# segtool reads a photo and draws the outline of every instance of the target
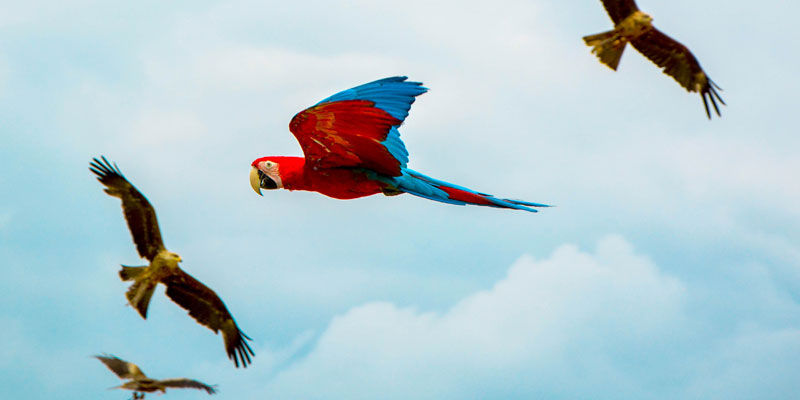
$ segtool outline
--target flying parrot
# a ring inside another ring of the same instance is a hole
[[[381,193],[390,196],[406,193],[440,202],[459,205],[469,204],[536,212],[535,207],[550,207],[544,204],[499,198],[433,178],[408,168],[408,152],[400,137],[398,129],[406,117],[415,98],[428,90],[419,82],[409,82],[405,76],[386,78],[358,86],[329,97],[295,115],[288,126],[299,143],[306,157],[281,156],[260,157],[251,163],[250,185],[261,196],[261,189],[280,189],[314,191],[336,199],[352,199]]]

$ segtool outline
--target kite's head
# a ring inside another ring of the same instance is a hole
[[[251,165],[250,180],[251,186],[256,193],[262,196],[261,189],[278,189],[283,187],[280,171],[281,163],[287,157],[263,157],[255,160]]]
[[[176,253],[172,252],[167,252],[166,256],[167,260],[173,261],[177,263],[183,262],[180,256]]]
[[[157,262],[163,264],[161,265],[175,266],[182,261],[181,257],[176,253],[163,249],[157,253],[153,262],[155,263]]]
[[[176,265],[182,261],[181,257],[176,253],[167,250],[163,250],[157,254],[156,258],[164,262],[168,265]]]
[[[651,24],[653,20],[652,16],[648,14],[641,11],[637,11],[633,13],[633,18],[638,24],[643,25],[649,25]]]

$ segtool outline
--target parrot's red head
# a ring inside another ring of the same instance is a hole
[[[251,163],[252,168],[250,174],[250,182],[253,190],[261,196],[261,189],[278,189],[284,187],[284,177],[297,169],[302,169],[304,161],[301,157],[272,156],[268,157],[262,157],[255,160]]]

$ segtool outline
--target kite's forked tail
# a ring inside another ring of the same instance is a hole
[[[147,266],[128,266],[122,265],[122,269],[119,272],[120,277],[123,281],[127,281],[136,279],[142,272],[144,272]]]
[[[618,65],[627,43],[627,40],[620,36],[616,30],[613,30],[593,35],[584,36],[583,39],[588,46],[592,47],[592,53],[596,54],[599,60],[604,64],[616,71]]]
[[[135,280],[126,293],[129,304],[135,308],[144,319],[146,319],[149,302],[154,292],[157,282],[151,277],[142,275],[146,270],[148,266],[135,267],[123,266],[119,273],[123,281]]]
[[[550,205],[516,200],[497,198],[489,194],[480,193],[467,188],[432,178],[412,170],[406,169],[401,177],[394,178],[399,190],[421,197],[436,201],[452,204],[461,205],[469,204],[523,210],[533,212],[538,212],[533,207],[550,207]]]

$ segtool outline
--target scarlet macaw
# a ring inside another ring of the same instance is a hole
[[[390,77],[361,85],[331,96],[295,115],[288,126],[302,147],[305,157],[277,156],[261,157],[251,163],[250,181],[252,188],[261,196],[261,189],[279,189],[314,191],[338,199],[351,199],[382,193],[388,196],[406,193],[441,202],[459,205],[470,204],[537,212],[533,207],[549,207],[544,204],[504,199],[432,178],[407,168],[408,152],[400,138],[398,128],[407,116],[415,97],[428,91],[420,82],[409,82],[406,77]]]

